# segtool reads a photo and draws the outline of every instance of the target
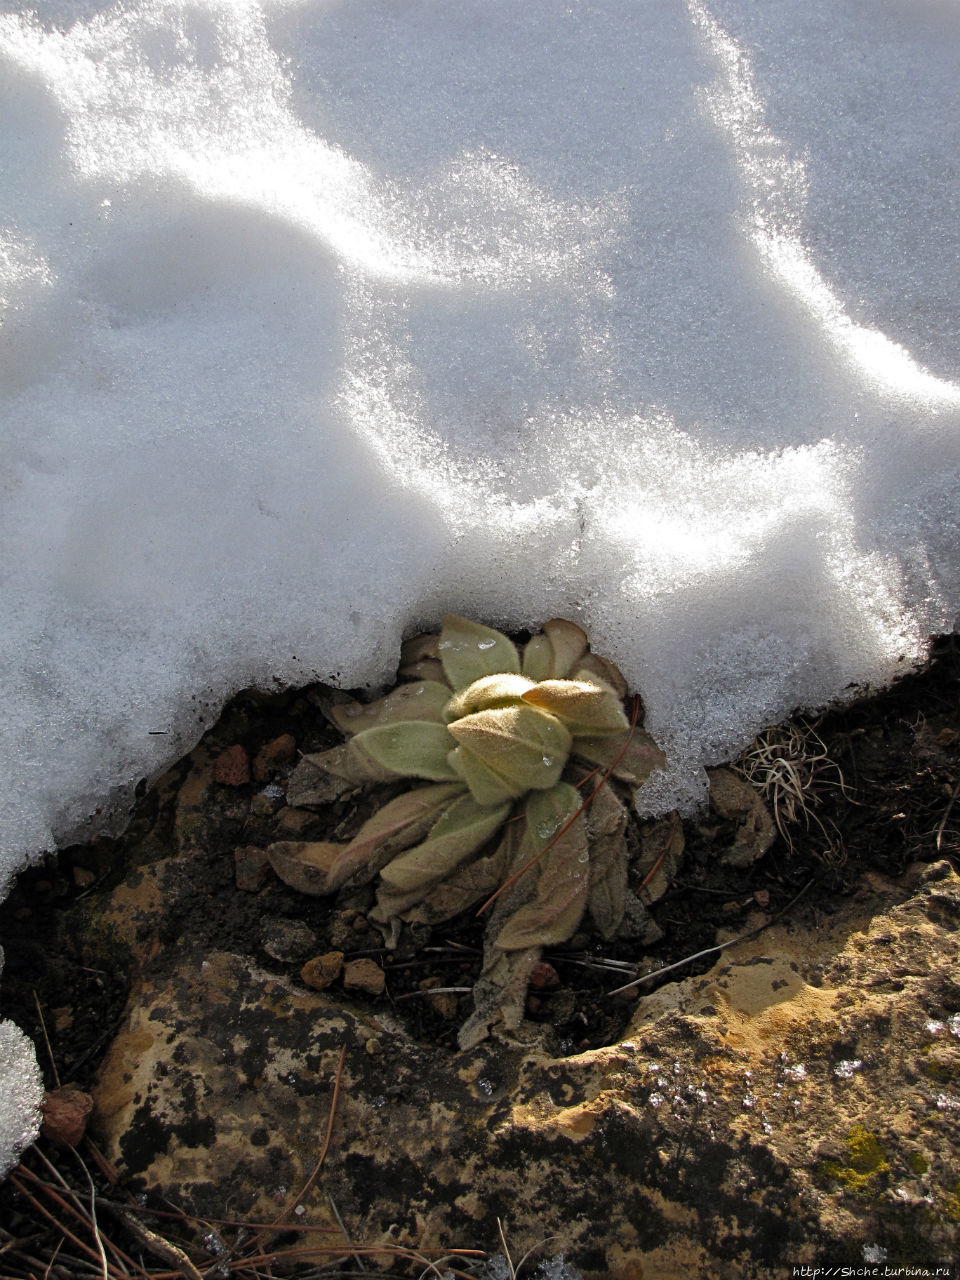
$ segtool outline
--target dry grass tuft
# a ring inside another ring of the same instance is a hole
[[[778,830],[791,852],[794,848],[797,830],[821,841],[820,860],[829,865],[841,865],[846,859],[839,831],[831,821],[822,819],[816,811],[825,793],[838,790],[845,795],[845,782],[841,769],[830,757],[823,741],[817,732],[817,724],[796,720],[763,732],[732,767],[756,788],[772,812]]]

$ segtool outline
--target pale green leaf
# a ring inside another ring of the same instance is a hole
[[[553,619],[544,624],[543,632],[550,642],[552,653],[551,671],[548,679],[566,679],[587,652],[588,642],[585,632],[577,625],[562,619]]]
[[[447,757],[453,746],[448,729],[442,724],[425,721],[411,721],[363,730],[352,738],[349,744],[354,754],[368,758],[377,765],[392,771],[393,775],[423,778],[434,781],[454,781],[458,775],[449,763]]]
[[[447,684],[426,680],[399,685],[385,696],[368,704],[352,701],[331,707],[329,715],[344,734],[351,735],[371,727],[408,721],[430,721],[440,723],[444,722],[444,712],[451,697],[451,691]]]
[[[448,807],[433,827],[425,841],[396,857],[381,870],[381,877],[389,888],[404,892],[421,891],[447,876],[468,857],[482,847],[501,827],[509,814],[511,806],[508,802],[491,808],[479,806],[470,796],[463,796]]]
[[[488,767],[479,756],[469,754],[459,747],[449,753],[448,760],[456,775],[468,785],[471,794],[477,803],[487,807],[516,799],[521,794],[512,783],[501,777]]]
[[[553,665],[553,649],[547,636],[543,634],[536,634],[524,645],[521,670],[523,675],[533,681],[538,681],[552,678],[554,674]]]
[[[493,775],[509,794],[518,797],[530,790],[551,788],[557,781],[566,763],[572,739],[564,725],[554,717],[533,707],[521,705],[484,711],[460,718],[449,726],[449,733],[457,741],[456,767],[481,803],[489,790],[489,774]]]
[[[520,674],[520,663],[516,648],[510,640],[500,632],[456,615],[447,615],[444,619],[437,650],[447,679],[456,693],[484,676],[506,673]]]
[[[448,877],[433,886],[414,908],[404,911],[406,921],[433,924],[451,919],[490,896],[506,878],[513,845],[509,835],[505,834],[492,853],[471,859],[462,864]],[[505,832],[512,832],[518,824],[508,824]]]
[[[628,722],[616,694],[607,686],[587,681],[558,679],[543,681],[534,685],[522,694],[522,700],[529,705],[542,709],[561,719],[574,735],[586,734],[592,736],[611,733],[619,733],[628,728]]]

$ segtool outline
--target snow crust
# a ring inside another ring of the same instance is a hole
[[[10,1020],[0,1021],[0,1179],[16,1164],[23,1149],[35,1139],[40,1123],[40,1107],[43,1097],[43,1087],[33,1045],[26,1035]]]
[[[960,9],[953,0],[807,0],[803,5],[756,0],[528,0],[130,0],[0,0],[0,480],[3,870],[94,827],[133,787],[189,747],[231,693],[246,685],[332,680],[349,687],[388,680],[403,636],[453,610],[505,627],[536,626],[556,614],[578,620],[645,698],[648,727],[669,751],[670,766],[640,800],[651,811],[697,794],[703,765],[731,756],[764,725],[900,671],[960,609],[960,194]]]

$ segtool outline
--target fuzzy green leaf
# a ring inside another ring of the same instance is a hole
[[[619,700],[613,690],[606,686],[586,681],[558,680],[541,681],[522,694],[522,700],[529,705],[542,709],[561,719],[574,735],[585,734],[593,736],[610,733],[621,733],[629,727]]]
[[[522,668],[522,673],[537,681],[566,678],[587,652],[588,644],[586,635],[578,625],[561,619],[552,619],[545,624],[542,633],[533,637],[524,650]]]
[[[533,681],[545,680],[553,677],[553,650],[548,637],[543,634],[537,634],[528,641],[523,650],[521,671],[523,675]]]
[[[387,891],[384,886],[378,895],[377,914],[373,918],[384,922],[392,915],[401,915],[407,922],[435,924],[450,919],[487,898],[505,879],[510,850],[510,843],[506,833],[512,831],[516,824],[507,824],[504,837],[489,854],[468,859],[443,880],[430,887],[412,903],[412,895]]]
[[[490,774],[509,796],[519,797],[532,789],[547,789],[557,782],[568,758],[572,739],[564,725],[553,716],[532,707],[521,705],[487,710],[463,717],[449,725],[449,733],[456,740],[455,767],[482,804],[490,790]]]
[[[562,619],[553,619],[544,624],[543,632],[549,639],[553,653],[552,669],[550,678],[557,679],[567,678],[588,650],[588,642],[586,634],[578,625]]]
[[[442,724],[425,721],[411,721],[363,730],[352,738],[349,745],[355,754],[365,757],[396,775],[422,778],[434,781],[455,781],[458,776],[447,760],[453,745],[448,729]]]
[[[428,680],[421,680],[416,682],[400,684],[387,695],[368,704],[352,701],[331,707],[329,714],[339,729],[348,736],[378,725],[392,724],[409,721],[428,721],[440,723],[444,722],[444,713],[452,692],[446,684]]]
[[[617,666],[601,655],[588,652],[575,664],[570,678],[603,683],[611,687],[621,701],[626,698],[628,690],[627,682]]]
[[[500,632],[456,615],[448,615],[444,618],[438,645],[438,652],[447,679],[455,692],[460,692],[475,681],[485,676],[507,673],[520,674],[520,663],[516,648],[510,640]]]
[[[479,711],[517,704],[525,693],[535,686],[531,680],[521,675],[501,673],[480,678],[449,700],[445,713],[445,721],[450,722]]]
[[[492,808],[481,807],[468,795],[456,800],[446,809],[423,842],[401,854],[381,870],[382,881],[391,889],[407,893],[415,891],[422,893],[436,882],[446,877],[468,857],[483,846],[500,828],[509,814],[511,806],[507,802]]]

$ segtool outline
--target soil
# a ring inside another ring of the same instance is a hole
[[[235,697],[195,751],[150,787],[143,781],[125,834],[67,848],[24,873],[0,911],[0,930],[6,958],[0,995],[0,1016],[14,1020],[37,1044],[49,1087],[60,1081],[87,1086],[124,1013],[132,959],[95,921],[109,892],[139,866],[188,851],[189,886],[176,916],[167,919],[150,965],[159,972],[174,970],[185,950],[251,953],[265,969],[297,976],[305,958],[334,949],[377,962],[387,979],[381,996],[353,993],[352,999],[392,1011],[414,1037],[453,1052],[458,1028],[472,1008],[470,990],[479,970],[483,925],[472,914],[438,927],[407,930],[392,953],[366,918],[371,890],[332,900],[298,894],[269,873],[260,888],[237,888],[236,850],[261,850],[277,839],[345,839],[368,816],[370,800],[344,800],[309,813],[285,808],[283,786],[293,764],[289,757],[256,768],[261,777],[244,782],[244,769],[269,745],[291,734],[298,755],[319,751],[341,740],[317,708],[325,693],[319,686],[270,694],[248,691]],[[784,767],[783,735],[767,739],[767,757],[781,759],[779,790],[761,768],[762,742],[739,765],[766,783],[782,832],[764,858],[739,869],[722,860],[737,833],[713,812],[684,822],[685,847],[674,880],[651,912],[664,937],[638,954],[637,943],[607,943],[581,934],[547,956],[551,967],[527,1004],[530,1019],[551,1026],[559,1056],[616,1041],[638,997],[608,994],[637,972],[616,967],[619,961],[651,971],[690,960],[665,978],[650,977],[644,988],[709,968],[717,940],[741,934],[787,911],[811,919],[831,915],[871,871],[897,878],[913,862],[957,857],[960,842],[960,638],[934,639],[926,666],[878,694],[867,692],[816,720],[800,717],[792,723],[807,755]],[[202,788],[191,805],[184,785],[220,759],[219,781]],[[805,808],[790,822],[789,785],[802,781]],[[307,925],[313,939],[283,938],[283,921]]]

